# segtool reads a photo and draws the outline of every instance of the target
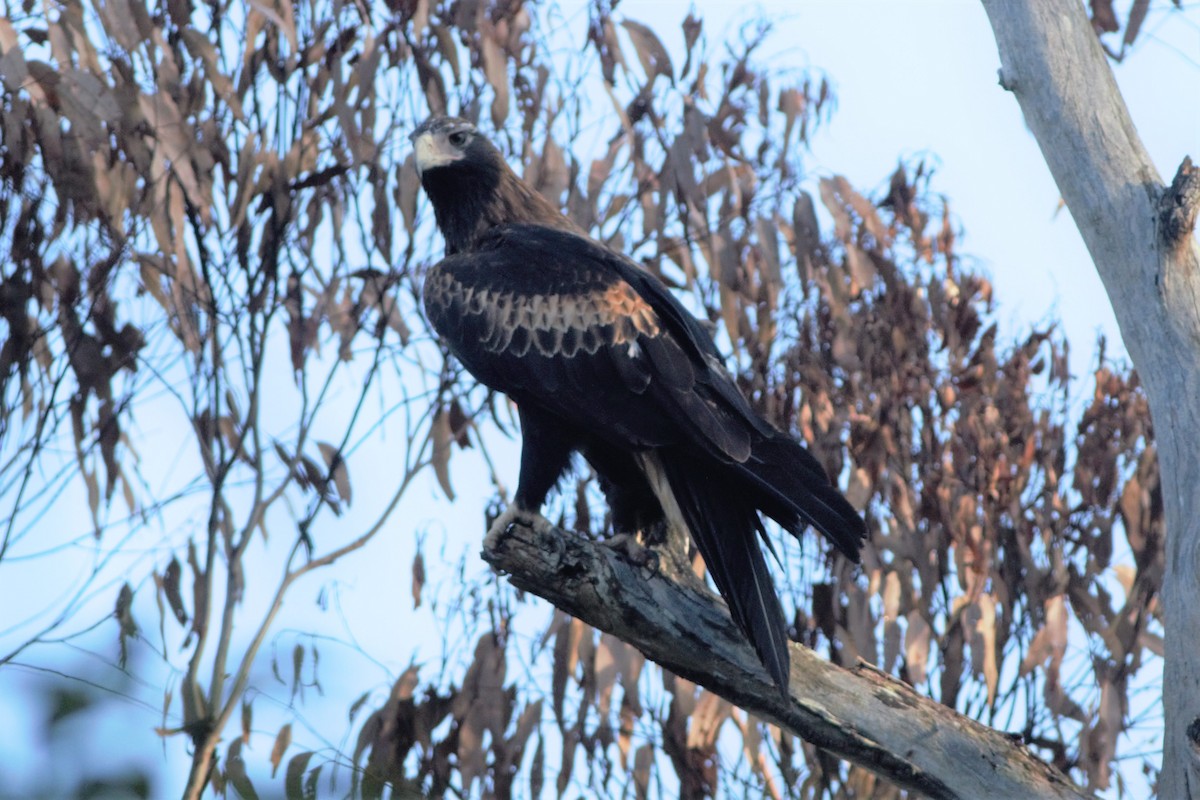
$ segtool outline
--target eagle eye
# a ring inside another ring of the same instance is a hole
[[[456,147],[461,147],[465,145],[469,138],[469,133],[464,130],[458,130],[449,134],[448,139],[450,143]]]

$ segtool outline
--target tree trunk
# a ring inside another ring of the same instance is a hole
[[[1162,598],[1165,615],[1165,712],[1164,757],[1158,792],[1163,798],[1200,797],[1200,623],[1200,251],[1192,234],[1200,191],[1200,173],[1186,160],[1171,187],[1165,187],[1141,143],[1105,57],[1079,0],[982,0],[997,39],[1001,62],[1000,83],[1015,95],[1108,291],[1126,345],[1150,401],[1160,465],[1167,533]],[[1194,100],[1165,93],[1164,100],[1188,108]]]
[[[637,566],[610,548],[557,529],[542,533],[517,525],[482,556],[494,566],[509,573],[513,585],[544,598],[566,612],[633,645],[655,662],[838,756],[865,767],[904,787],[929,797],[980,800],[987,798],[1081,798],[1088,796],[1059,772],[1037,759],[1015,739],[987,727],[917,693],[911,687],[865,664],[850,671],[833,665],[802,646],[792,644],[790,697],[782,696],[719,600],[700,583],[686,563],[665,553],[655,569]]]

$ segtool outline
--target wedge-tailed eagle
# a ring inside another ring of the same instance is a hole
[[[617,532],[634,532],[663,521],[687,528],[734,620],[753,645],[772,679],[786,692],[789,673],[787,625],[760,544],[764,514],[798,536],[807,525],[815,526],[844,554],[857,562],[866,530],[863,519],[835,487],[817,460],[791,437],[757,415],[731,379],[708,332],[657,279],[625,256],[590,238],[512,171],[497,148],[464,119],[437,116],[414,130],[415,162],[445,241],[446,257],[428,271],[423,290],[427,317],[458,360],[479,381],[511,398],[519,410],[523,443],[515,500],[488,533],[498,537],[515,519],[544,526],[539,510],[577,451],[599,474]]]

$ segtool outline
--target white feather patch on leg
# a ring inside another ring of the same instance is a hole
[[[635,454],[637,461],[661,506],[666,521],[667,533],[665,550],[681,565],[691,566],[688,557],[690,530],[684,518],[678,502],[657,455],[654,451],[643,451]]]

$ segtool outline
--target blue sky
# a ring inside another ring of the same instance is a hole
[[[982,6],[972,0],[848,2],[781,1],[758,4],[697,3],[711,43],[761,12],[777,26],[766,48],[777,66],[819,68],[833,80],[839,104],[831,122],[816,138],[806,164],[811,178],[841,173],[868,196],[883,187],[900,158],[923,157],[937,166],[933,188],[946,194],[965,235],[958,248],[993,280],[999,317],[1009,335],[1056,317],[1073,345],[1072,369],[1081,378],[1091,369],[1096,335],[1108,335],[1110,355],[1123,353],[1110,305],[1068,212],[1058,210],[1058,194],[1014,98],[997,85],[998,56]],[[334,598],[334,612],[320,615],[331,633],[354,638],[379,664],[344,653],[332,643],[322,652],[325,697],[309,695],[291,752],[343,736],[346,707],[367,688],[380,690],[414,658],[435,662],[439,640],[427,607],[412,613],[408,576],[416,537],[398,535],[380,538],[333,574],[297,585],[276,628],[281,661],[290,668],[290,631],[311,625],[319,592]],[[1179,99],[1200,97],[1200,31],[1194,22],[1154,11],[1134,52],[1116,72],[1137,126],[1161,174],[1168,180],[1184,155],[1200,156],[1200,105]],[[487,567],[475,557],[482,534],[482,505],[493,494],[475,450],[455,455],[454,475],[459,501],[447,504],[431,474],[419,480],[395,520],[398,530],[426,532],[425,559],[432,562],[443,545],[451,561],[465,553],[470,574],[483,574]],[[161,721],[154,707],[175,678],[149,664],[146,687],[133,687],[123,725],[107,718],[103,728],[118,745],[102,761],[127,753],[141,762],[168,765],[161,794],[171,797],[182,780],[181,741],[169,739],[165,753],[153,729]],[[27,607],[62,590],[76,573],[58,561],[38,561],[16,580],[0,580],[0,601],[8,608]],[[271,683],[269,660],[263,659],[256,687],[256,716],[263,735],[254,741],[253,758],[265,760],[275,728],[287,718],[288,690]],[[670,0],[651,4],[623,3],[617,15],[651,24],[674,54],[683,48],[679,26],[692,4]],[[19,697],[29,689],[29,673],[0,669],[0,730],[28,730],[35,716]],[[358,512],[389,472],[387,441],[350,462]],[[16,736],[0,739],[0,774],[11,774],[18,764],[39,764],[36,742]],[[513,486],[517,467],[514,444],[500,444],[494,452],[501,473]],[[582,43],[586,15],[567,10],[568,37]],[[129,570],[163,555],[151,551],[129,560]],[[276,554],[263,552],[260,565],[277,574]],[[247,596],[244,611],[263,606],[265,596]],[[148,421],[141,432],[149,442],[162,432]],[[84,569],[89,556],[85,551],[74,568]],[[273,578],[256,586],[263,593],[275,583]],[[351,514],[340,523],[351,527],[359,518]],[[195,518],[180,521],[184,534]],[[82,654],[72,667],[91,662]]]

